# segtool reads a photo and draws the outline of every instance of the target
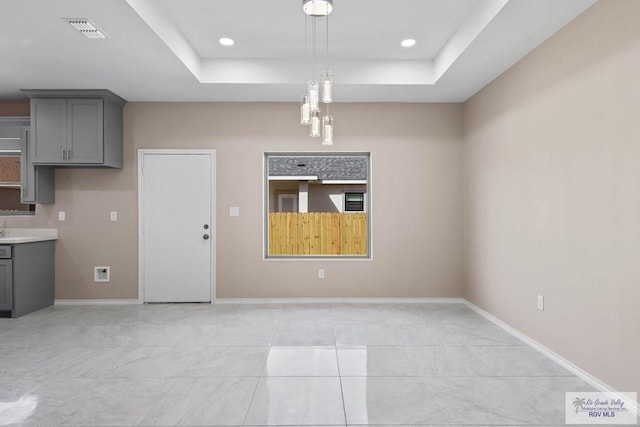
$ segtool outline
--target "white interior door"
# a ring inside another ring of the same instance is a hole
[[[215,150],[139,150],[139,212],[140,266],[139,289],[142,302],[211,302],[214,297],[214,257],[215,243],[214,226]]]

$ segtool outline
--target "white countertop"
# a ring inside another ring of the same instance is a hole
[[[13,228],[4,228],[0,237],[0,244],[16,244],[34,242],[54,240],[58,240],[58,230],[49,228],[31,228],[27,229]]]

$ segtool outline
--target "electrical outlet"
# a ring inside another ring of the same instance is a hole
[[[537,309],[541,311],[544,311],[544,298],[542,295],[538,295],[537,298]]]
[[[108,266],[95,266],[94,269],[94,282],[110,282],[110,267]]]
[[[323,269],[318,269],[318,278],[320,279],[324,279],[325,277],[325,270]]]
[[[59,211],[58,214],[58,220],[62,222],[62,221],[66,221],[66,212],[64,211]]]
[[[118,218],[117,211],[111,211],[110,214],[110,220],[113,221],[117,221]]]

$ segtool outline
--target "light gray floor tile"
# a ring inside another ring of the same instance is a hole
[[[430,377],[425,379],[429,390],[433,393],[438,406],[444,410],[450,423],[457,424],[486,425],[515,424],[539,424],[544,422],[535,409],[529,403],[525,397],[515,394],[507,379],[483,377]]]
[[[164,304],[120,306],[56,306],[16,319],[0,319],[0,423],[31,426],[100,425],[237,425],[244,422],[254,425],[345,425],[347,420],[352,424],[406,425],[551,426],[564,425],[564,392],[590,390],[589,386],[550,360],[462,304],[419,303],[415,304]]]
[[[332,376],[336,377],[339,375],[336,351],[335,347],[280,347],[274,346],[270,348],[262,376],[311,376],[315,377],[326,376]]]
[[[0,347],[0,377],[18,377],[22,378],[45,377],[66,377],[71,369],[88,360],[92,360],[104,352],[106,348],[96,348],[74,347],[63,348],[47,346],[4,346]]]
[[[539,422],[560,425],[565,422],[565,392],[578,392],[593,391],[593,388],[579,378],[573,377],[524,377],[516,377],[506,378],[514,392],[520,396],[523,396],[536,411],[541,419]]]
[[[448,334],[456,339],[457,344],[466,345],[523,345],[521,341],[500,328],[485,321],[482,323],[475,323],[472,325],[463,325],[451,323],[447,323],[445,327]]]
[[[404,378],[392,377],[378,377],[358,378],[341,378],[343,390],[347,424],[409,424],[448,423],[446,413],[438,407],[431,392],[426,386],[424,379],[415,377]]]
[[[40,392],[40,383],[34,379],[12,378],[0,377],[0,405],[0,425],[33,426],[37,425],[37,420],[46,416],[49,412],[43,406],[43,397]]]
[[[274,335],[272,343],[275,346],[335,346],[335,339],[332,325],[324,321],[321,322],[308,322],[293,324],[287,324],[281,327]]]
[[[429,325],[387,324],[335,324],[335,337],[337,346],[389,345],[396,346],[411,346],[444,345],[459,344],[455,336],[445,329],[441,327]]]
[[[517,425],[521,424],[534,425],[562,425],[564,421],[564,390],[569,391],[575,387],[583,387],[584,383],[578,379],[559,377],[554,378],[510,377],[431,377],[425,379],[427,386],[433,394],[438,405],[446,411],[449,421],[455,424],[490,425]]]
[[[471,347],[465,346],[430,346],[428,347],[416,347],[410,350],[409,353],[412,363],[416,368],[417,374],[421,376],[441,376],[445,377],[452,376],[475,376],[486,375],[487,367],[474,353]]]
[[[3,381],[3,387],[13,389],[13,396],[8,399],[3,396],[2,401],[16,407],[21,406],[20,410],[24,419],[19,425],[76,426],[125,426],[138,425],[146,415],[157,403],[167,391],[174,380],[146,379],[142,380],[122,379],[61,379],[55,378],[31,387]]]
[[[388,346],[355,346],[351,347],[341,347],[337,348],[340,372],[341,377],[384,376],[418,376],[419,374],[414,361],[415,354],[414,347]]]
[[[177,378],[259,376],[263,366],[269,347],[254,347],[246,346],[234,347],[210,346],[202,347],[114,347],[105,349],[67,368],[64,373],[71,377],[97,377],[110,378],[114,377],[133,378]]]
[[[572,376],[572,374],[564,368],[539,352],[525,345],[517,346],[475,346],[467,347],[488,367],[483,375],[494,376]]]
[[[304,378],[262,377],[259,383],[254,397],[245,420],[245,425],[344,425],[345,421],[340,384],[340,379],[336,377],[316,377]]]
[[[257,378],[193,378],[189,379],[177,379],[167,393],[163,396],[142,421],[141,425],[238,425],[242,424],[256,386]]]

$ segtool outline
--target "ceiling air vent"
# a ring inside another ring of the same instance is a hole
[[[67,22],[86,37],[90,39],[105,39],[109,37],[101,30],[90,20],[86,18],[62,18]]]

